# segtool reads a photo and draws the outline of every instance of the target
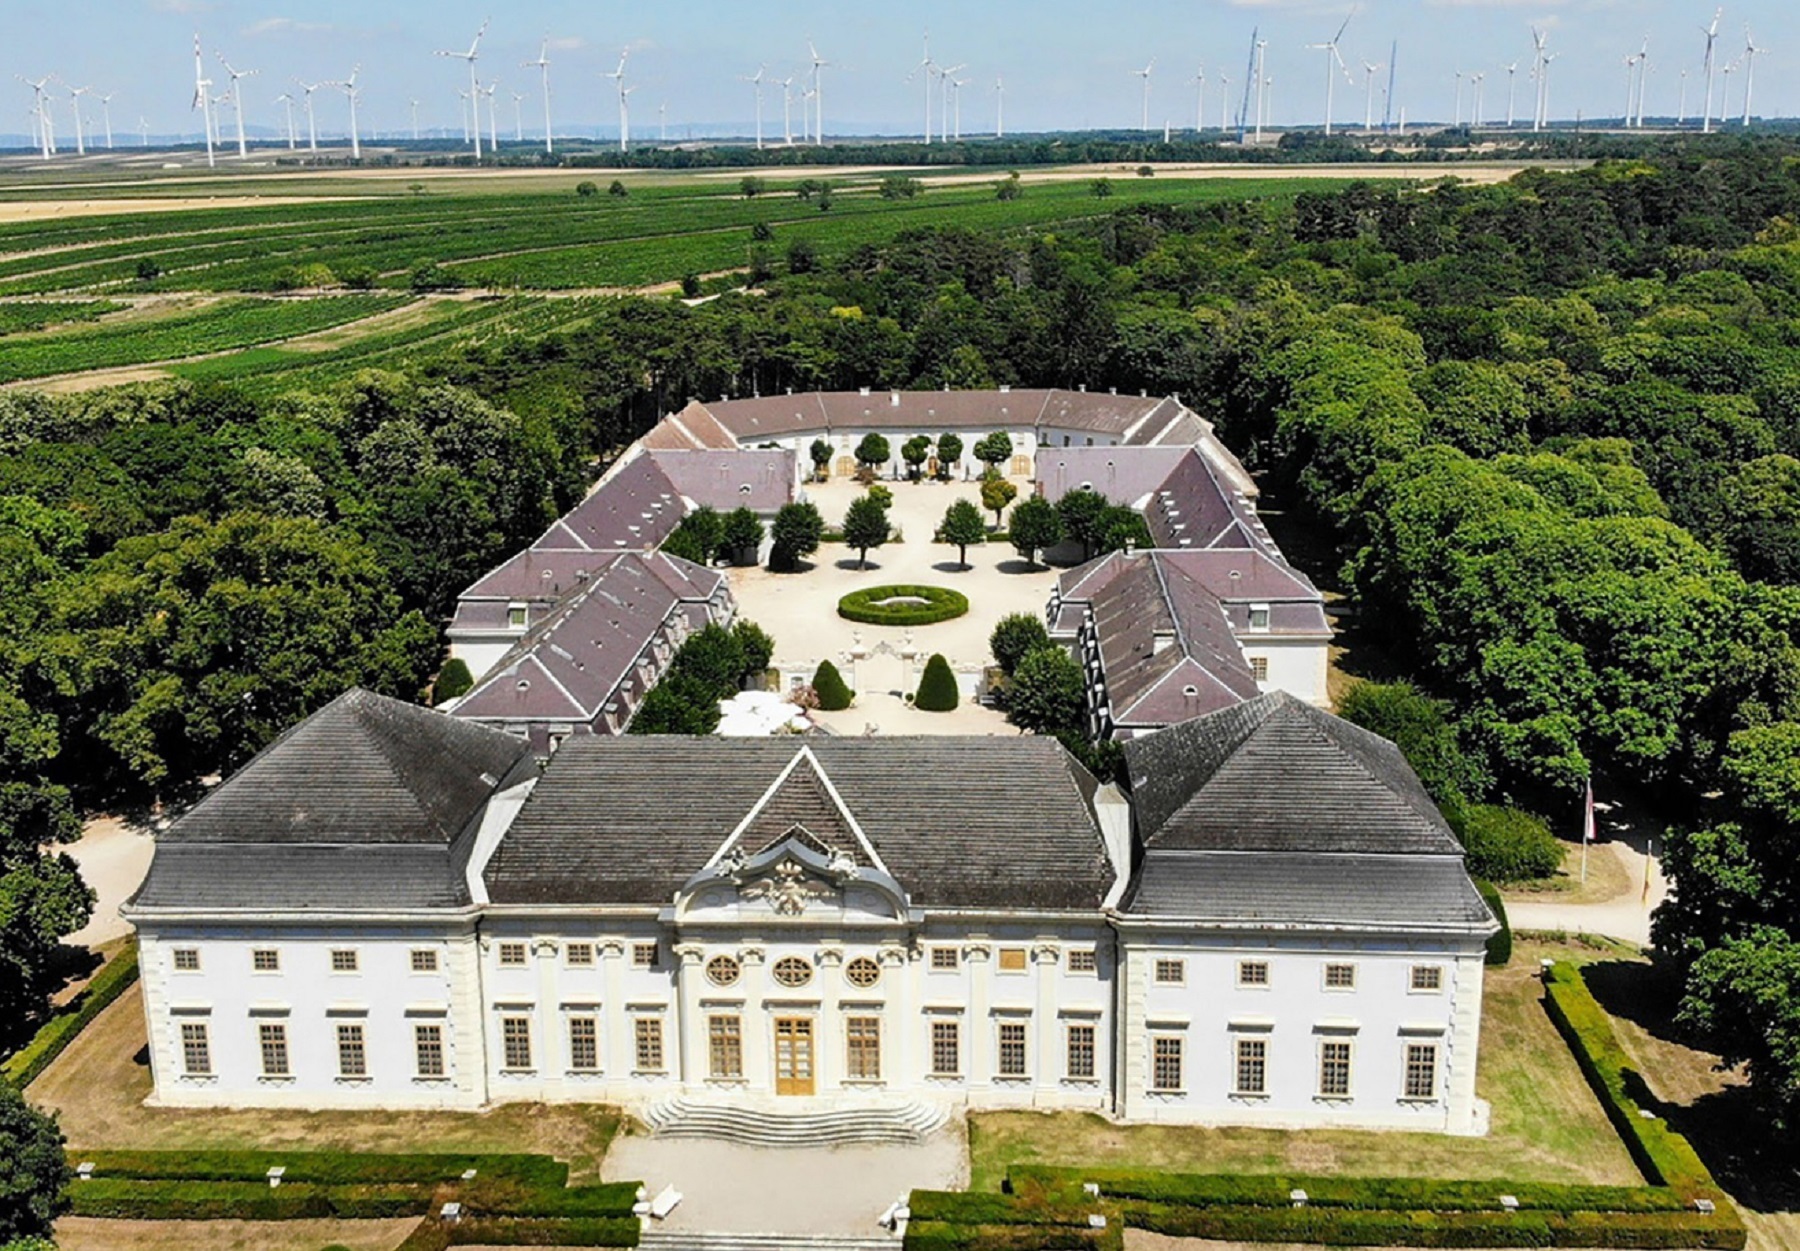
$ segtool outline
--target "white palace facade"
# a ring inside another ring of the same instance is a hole
[[[159,836],[152,870],[124,911],[137,928],[156,1103],[182,1107],[481,1108],[514,1101],[596,1101],[638,1108],[671,1096],[841,1107],[904,1099],[958,1107],[1080,1108],[1132,1121],[1484,1131],[1486,1110],[1474,1097],[1485,941],[1497,926],[1465,873],[1459,846],[1394,746],[1281,691],[1126,742],[1130,786],[1100,785],[1051,738],[572,738],[546,762],[517,736],[354,690],[292,729]]]

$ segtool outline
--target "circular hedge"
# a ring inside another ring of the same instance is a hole
[[[967,596],[946,588],[925,586],[889,585],[864,589],[847,594],[839,600],[837,611],[842,618],[861,623],[894,626],[926,625],[963,616],[969,608]]]

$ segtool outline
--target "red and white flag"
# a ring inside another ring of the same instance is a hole
[[[1590,843],[1596,841],[1595,808],[1591,780],[1591,776],[1587,783],[1585,796],[1583,837],[1584,843]]]

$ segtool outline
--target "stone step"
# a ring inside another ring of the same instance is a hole
[[[864,1143],[914,1143],[943,1125],[949,1114],[940,1106],[914,1101],[875,1105],[827,1108],[794,1112],[757,1106],[671,1096],[647,1106],[643,1117],[655,1135],[667,1137],[705,1137],[772,1147],[809,1147]]]
[[[869,1237],[764,1233],[703,1233],[647,1229],[641,1234],[639,1246],[654,1251],[798,1251],[893,1251],[902,1244],[898,1236]]]

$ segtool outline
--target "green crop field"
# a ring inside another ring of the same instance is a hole
[[[496,335],[534,335],[593,316],[590,293],[642,289],[765,263],[781,266],[794,244],[805,244],[824,265],[918,227],[954,225],[1003,230],[1053,229],[1100,218],[1135,204],[1184,205],[1281,198],[1342,183],[1342,177],[1113,177],[1106,198],[1095,196],[1090,179],[1028,184],[1019,199],[998,200],[992,178],[929,188],[911,198],[883,199],[874,176],[832,177],[828,210],[795,179],[766,178],[763,193],[746,198],[735,177],[633,181],[627,195],[579,195],[571,188],[510,182],[483,189],[471,180],[416,185],[365,182],[362,196],[326,198],[303,184],[287,202],[192,207],[0,222],[0,383],[148,365],[187,379],[228,381],[263,392],[334,382],[363,367],[400,365],[453,345]],[[401,313],[422,266],[495,297],[481,300],[427,298]],[[174,299],[175,308],[129,308],[121,300],[154,304]]]

